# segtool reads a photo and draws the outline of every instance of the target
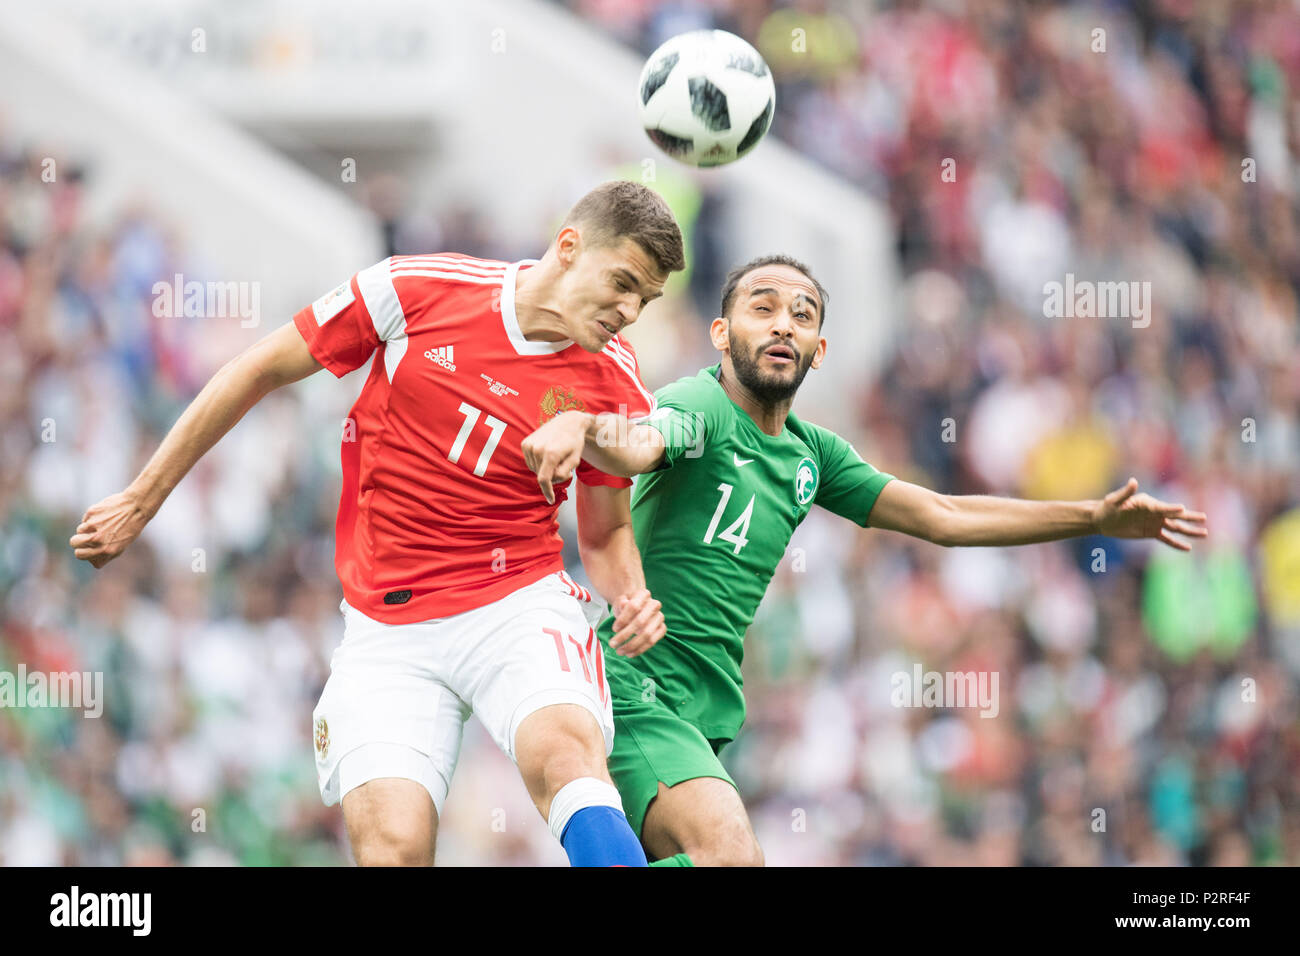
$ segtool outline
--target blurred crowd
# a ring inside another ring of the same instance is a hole
[[[1186,555],[1155,543],[1090,538],[1011,549],[949,549],[853,526],[816,509],[796,535],[749,635],[745,665],[749,722],[725,754],[771,864],[1300,864],[1300,350],[1297,346],[1300,18],[1286,4],[1167,0],[1136,4],[650,2],[646,0],[575,0],[565,5],[644,53],[683,30],[717,25],[755,40],[779,81],[775,135],[879,198],[893,213],[904,285],[902,326],[878,380],[854,388],[859,425],[847,438],[879,469],[944,492],[1096,499],[1134,475],[1145,491],[1208,513],[1211,537]],[[92,225],[82,210],[95,173],[61,157],[54,182],[43,176],[43,156],[0,135],[0,360],[8,386],[0,394],[0,669],[102,671],[104,717],[64,710],[0,708],[0,863],[334,863],[348,860],[338,809],[320,805],[311,755],[310,716],[341,633],[332,563],[339,423],[352,393],[324,375],[267,398],[186,478],[137,546],[100,574],[72,559],[65,543],[87,505],[126,486],[212,370],[194,358],[206,320],[154,317],[151,284],[182,269],[184,226],[135,207]],[[472,721],[439,840],[443,863],[563,863],[510,767]],[[1045,316],[1043,282],[1075,279],[1151,282],[1151,319]],[[894,707],[891,684],[918,663],[927,671],[997,674],[999,711]],[[388,228],[394,252],[405,242],[505,257],[467,208],[410,237]],[[871,320],[833,292],[826,333],[834,353],[836,324]],[[687,351],[654,386],[695,370],[708,354]]]
[[[85,210],[95,171],[68,157],[24,149],[0,137],[0,344],[6,387],[0,395],[0,596],[0,671],[103,673],[103,717],[86,719],[78,709],[0,707],[0,864],[310,863],[340,860],[334,822],[316,796],[310,746],[310,707],[324,680],[335,635],[325,619],[335,603],[330,529],[336,502],[337,433],[293,395],[274,395],[193,471],[119,568],[99,573],[72,558],[67,543],[87,506],[125,488],[212,371],[211,325],[233,320],[155,316],[153,283],[183,271],[183,224],[161,220],[143,205],[120,209],[110,223],[92,225]]]

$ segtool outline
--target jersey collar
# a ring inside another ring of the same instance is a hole
[[[572,345],[573,341],[569,339],[553,342],[527,340],[520,329],[515,309],[515,288],[518,271],[522,265],[536,265],[541,260],[525,259],[510,264],[504,274],[500,299],[502,320],[506,334],[518,355],[533,356],[558,353]]]

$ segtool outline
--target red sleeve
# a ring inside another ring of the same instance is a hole
[[[617,488],[623,488],[630,487],[633,483],[631,479],[619,476],[610,475],[594,467],[584,460],[579,463],[576,473],[577,479],[583,484],[589,486],[607,486]]]
[[[606,350],[616,367],[608,410],[623,413],[631,423],[647,417],[653,410],[655,405],[654,396],[641,380],[635,352],[630,344],[620,336],[615,336]],[[579,464],[576,474],[579,481],[589,486],[601,485],[618,488],[631,487],[631,479],[610,475],[589,464],[584,460]]]
[[[361,293],[357,277],[355,276],[294,315],[294,322],[314,358],[335,375],[341,377],[365,364],[379,345],[380,339]]]

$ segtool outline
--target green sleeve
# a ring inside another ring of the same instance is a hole
[[[808,424],[809,436],[820,453],[820,477],[818,490],[814,502],[822,507],[863,527],[867,527],[870,513],[881,490],[894,476],[880,471],[864,461],[850,443],[829,430]]]
[[[671,467],[682,459],[700,458],[708,441],[721,439],[732,424],[732,417],[729,412],[730,402],[720,387],[705,372],[697,376],[678,380],[655,392],[656,408],[643,422],[659,430],[665,442],[665,458],[660,468]]]

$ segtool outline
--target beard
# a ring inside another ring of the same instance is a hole
[[[763,405],[773,406],[792,399],[811,366],[813,352],[805,356],[801,355],[793,344],[788,341],[784,343],[794,352],[794,375],[790,376],[778,372],[766,371],[760,366],[761,356],[764,350],[777,343],[777,340],[767,340],[749,351],[729,330],[729,347],[734,370],[739,383]]]

